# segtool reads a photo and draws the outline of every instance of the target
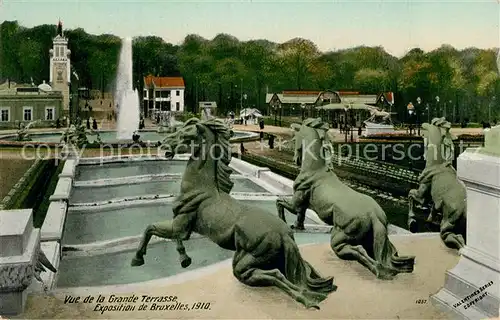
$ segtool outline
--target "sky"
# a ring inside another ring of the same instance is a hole
[[[500,47],[500,0],[395,0],[391,1],[381,0],[364,1],[360,0],[300,1],[244,1],[228,0],[224,1],[122,0],[23,0],[0,0],[0,21],[15,20],[27,27],[43,24],[56,24],[60,18],[65,28],[73,29],[79,27],[92,34],[110,33],[123,37],[146,35],[159,36],[171,43],[180,44],[186,35],[195,33],[211,40],[217,33],[228,33],[244,41],[252,39],[266,39],[280,43],[296,37],[306,38],[315,42],[321,51],[337,50],[361,45],[382,46],[391,54],[400,57],[413,48],[419,47],[426,51],[432,50],[444,44],[449,44],[459,49],[468,47],[489,48]]]

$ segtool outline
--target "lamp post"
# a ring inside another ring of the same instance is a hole
[[[278,103],[279,117],[279,125],[281,128],[282,124],[282,110],[281,103]]]
[[[345,139],[345,143],[349,142],[348,141],[347,123],[347,119],[348,109],[346,106],[344,109],[345,113],[344,118],[345,118],[344,125]]]
[[[241,77],[240,82],[240,111],[243,107],[243,91],[242,93],[243,85],[243,80]]]
[[[428,119],[428,123],[430,123],[430,107],[429,103],[426,103],[426,108]]]
[[[354,129],[352,125],[351,125],[349,126],[350,134],[350,140],[352,143],[354,139],[353,138],[353,134],[354,130],[352,129]],[[351,112],[351,118],[352,116],[352,110]],[[350,123],[352,124],[352,122]]]
[[[303,103],[302,105],[301,103],[302,113],[302,121],[304,120],[305,116],[304,112],[305,114],[305,109],[306,105]]]
[[[446,105],[445,108],[445,114],[444,115],[446,119],[447,114]],[[452,104],[452,100],[449,100],[448,103],[451,107]],[[450,121],[453,122],[453,121],[454,120]]]
[[[438,110],[439,107],[440,97],[438,96],[435,97],[436,101],[436,114],[440,113],[439,112],[439,108]]]
[[[410,118],[409,125],[409,134],[412,135],[412,130],[411,119],[414,112],[414,107],[412,103],[413,102],[410,102],[407,107],[407,108],[409,115],[409,120]]]
[[[381,109],[384,110],[385,108],[384,107],[384,103],[385,99],[383,93],[380,98],[381,104],[382,104]]]
[[[277,126],[277,111],[278,109],[276,104],[273,105],[274,113],[274,126]]]
[[[417,104],[416,115],[417,135],[420,136],[420,118],[421,108],[420,108],[422,100],[420,97],[417,97]]]
[[[246,120],[247,114],[247,110],[245,106],[244,110],[245,124],[246,127],[247,123],[247,118]],[[243,94],[243,99],[245,100],[245,104],[246,104],[247,94]],[[243,103],[242,106],[243,108]]]
[[[494,102],[495,104],[496,96],[493,96],[492,99],[489,104],[488,109],[488,122],[491,123],[491,106]]]

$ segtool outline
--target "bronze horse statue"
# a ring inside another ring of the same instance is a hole
[[[320,118],[314,119],[305,119],[302,125],[292,125],[294,132],[294,161],[301,166],[301,170],[294,183],[294,193],[292,198],[280,197],[276,203],[279,216],[285,221],[284,209],[298,216],[295,225],[295,229],[304,229],[305,211],[309,208],[317,213],[318,217],[327,224],[333,226],[331,233],[331,247],[339,258],[349,260],[356,260],[367,268],[380,279],[392,279],[399,273],[412,273],[414,268],[414,256],[399,256],[397,250],[388,237],[388,222],[384,211],[374,199],[352,189],[341,181],[334,172],[328,154],[332,147],[328,134],[328,124],[323,122]]]
[[[445,245],[451,248],[459,249],[465,246],[467,204],[465,185],[457,178],[457,174],[452,165],[454,154],[454,137],[450,132],[451,124],[443,118],[434,118],[431,122],[422,124],[425,152],[426,166],[419,178],[419,188],[410,190],[408,197],[409,203],[408,226],[413,232],[416,228],[415,212],[415,202],[428,205],[431,210],[427,221],[440,220],[440,235]]]
[[[173,206],[174,219],[147,226],[139,247],[132,261],[132,267],[144,264],[144,257],[148,243],[153,235],[163,238],[175,240],[181,257],[181,265],[186,268],[191,262],[185,251],[182,241],[189,239],[191,233],[195,232],[206,237],[224,249],[235,251],[233,259],[233,275],[241,282],[250,286],[276,286],[293,298],[307,307],[319,308],[318,304],[326,298],[328,294],[336,290],[332,277],[324,278],[307,262],[302,258],[294,238],[293,230],[283,221],[271,213],[233,199],[229,194],[233,186],[230,176],[232,172],[229,166],[231,155],[230,139],[231,133],[222,121],[214,118],[202,121],[193,117],[175,132],[168,135],[162,145],[169,147],[168,154],[184,153],[191,145],[192,151],[182,178],[180,193]]]

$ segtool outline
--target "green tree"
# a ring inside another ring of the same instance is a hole
[[[389,73],[386,71],[378,69],[374,69],[364,68],[365,69],[360,69],[355,73],[354,80],[355,87],[359,89],[360,91],[368,93],[374,93],[383,92],[387,90],[390,86],[390,82]]]
[[[316,45],[312,41],[300,38],[294,38],[278,46],[278,54],[281,59],[281,65],[285,74],[288,73],[295,78],[295,85],[297,89],[301,90],[310,83],[310,72],[312,68],[312,64],[314,60],[320,53]]]

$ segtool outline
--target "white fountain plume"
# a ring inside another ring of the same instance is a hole
[[[497,70],[500,75],[500,48],[499,48],[497,53],[497,57],[496,61],[497,65]]]
[[[138,91],[133,89],[132,47],[132,38],[127,38],[122,40],[122,46],[119,60],[116,84],[115,98],[118,104],[117,140],[127,140],[131,139],[134,132],[138,130],[140,117],[139,102],[139,98]]]
[[[497,62],[497,70],[500,75],[500,31],[499,33],[499,43],[498,41],[499,45],[497,55],[496,64]],[[500,18],[500,0],[498,0],[499,7],[498,5],[499,13],[499,20]]]

